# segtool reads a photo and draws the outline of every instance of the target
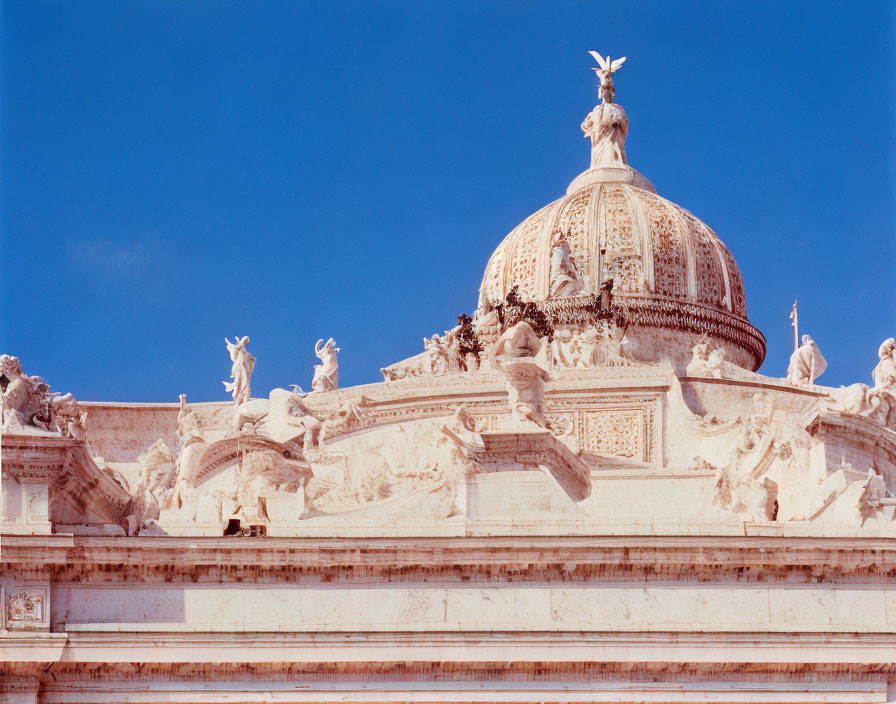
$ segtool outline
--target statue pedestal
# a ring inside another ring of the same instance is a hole
[[[636,170],[627,166],[612,166],[592,168],[582,173],[573,180],[567,189],[567,196],[589,186],[601,183],[622,183],[631,185],[653,193],[657,192],[652,183]]]

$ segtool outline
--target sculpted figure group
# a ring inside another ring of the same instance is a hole
[[[700,377],[722,378],[725,361],[724,350],[720,347],[711,350],[709,341],[704,335],[695,345],[692,350],[692,358],[687,367],[686,372],[687,376]]]
[[[0,358],[0,385],[2,395],[2,429],[9,431],[26,431],[30,428],[57,433],[80,440],[86,439],[87,412],[82,409],[70,393],[62,394],[50,391],[50,386],[40,376],[31,376],[24,374],[19,358],[4,353]]]
[[[312,505],[342,511],[354,501],[374,501],[383,486],[411,491],[427,468],[427,457],[414,455],[414,474],[402,474],[402,461],[388,460],[389,472],[379,470],[377,487],[362,490],[353,485],[368,469],[325,447],[329,436],[338,438],[370,422],[371,406],[363,396],[343,399],[329,408],[324,393],[338,388],[338,348],[332,338],[314,345],[320,364],[315,366],[311,394],[275,388],[268,400],[250,398],[250,382],[256,359],[247,351],[248,336],[226,342],[232,364],[231,381],[225,383],[239,414],[252,422],[204,427],[200,414],[181,397],[177,418],[176,453],[160,438],[140,456],[137,480],[121,483],[133,496],[125,522],[129,534],[156,530],[160,519],[214,523],[221,520],[270,521],[274,508],[295,519],[304,512],[308,462],[342,461],[347,472],[344,485],[314,483]],[[622,334],[612,331],[611,320],[579,328],[567,325],[550,328],[521,301],[508,296],[508,308],[481,313],[477,320],[460,315],[456,328],[424,340],[424,352],[389,372],[395,375],[434,375],[477,371],[481,365],[504,376],[513,429],[552,428],[545,415],[547,386],[555,370],[634,363]],[[718,471],[714,494],[717,506],[752,520],[809,520],[830,505],[841,506],[855,500],[861,515],[876,516],[890,499],[882,478],[873,473],[860,485],[840,471],[808,473],[811,439],[803,429],[788,428],[772,420],[773,412],[760,393],[754,398],[755,414],[739,420],[742,435],[727,464]],[[827,393],[833,410],[862,416],[896,432],[896,339],[888,338],[879,347],[871,385],[857,384],[839,390],[815,386],[815,381],[827,364],[810,335],[803,336],[788,365],[787,382]],[[86,413],[70,395],[53,393],[41,377],[25,375],[17,358],[2,354],[0,361],[3,431],[12,432],[46,431],[86,440]],[[451,492],[460,492],[462,472],[445,474],[449,463],[470,464],[469,450],[477,442],[470,415],[464,411],[444,431],[411,435],[440,457],[441,468],[427,486],[452,486]],[[730,373],[723,349],[702,338],[695,343],[686,375],[720,378]],[[213,457],[227,457],[226,448],[235,447],[232,461],[238,469],[229,488],[203,488],[196,480],[198,470]],[[561,247],[557,272],[575,273],[575,267]],[[372,454],[362,447],[359,452],[377,461],[396,450],[384,447]]]
[[[466,371],[474,372],[480,369],[482,347],[480,341],[480,326],[469,315],[463,314],[457,317],[457,326],[445,331],[442,335],[436,334],[423,340],[424,352],[380,370],[385,380],[390,381],[426,376],[435,376]]]
[[[878,350],[878,363],[872,372],[872,386],[860,383],[834,391],[835,408],[846,412],[864,416],[896,432],[896,339],[891,337],[882,342]]]

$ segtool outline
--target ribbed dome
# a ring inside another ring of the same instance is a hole
[[[521,298],[554,310],[568,310],[575,306],[575,301],[593,298],[604,278],[613,278],[613,295],[628,311],[635,327],[665,328],[682,332],[708,335],[747,353],[731,355],[743,367],[757,369],[765,353],[764,337],[747,322],[745,293],[741,274],[732,254],[709,227],[686,210],[652,192],[652,184],[628,166],[617,169],[588,170],[573,182],[568,194],[533,214],[508,234],[489,259],[480,290],[480,307],[490,308],[501,303],[515,285]],[[572,298],[550,295],[552,254],[559,239],[565,239],[582,287]],[[693,335],[682,336],[679,357],[683,359],[693,342]],[[668,347],[669,335],[663,337]]]
[[[615,268],[614,294],[648,294],[706,305],[746,318],[746,306],[741,274],[732,255],[711,229],[683,208],[647,190],[622,183],[599,183],[585,187],[554,202],[529,217],[509,234],[494,252],[487,266],[481,289],[482,300],[492,305],[501,303],[514,285],[524,300],[542,301],[548,298],[552,242],[559,232],[565,235],[584,286],[583,295],[597,293],[601,265]]]

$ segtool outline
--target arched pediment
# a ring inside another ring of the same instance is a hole
[[[261,453],[279,456],[283,462],[278,464],[279,469],[286,467],[300,475],[305,475],[307,479],[311,474],[310,465],[305,461],[301,446],[293,442],[277,442],[265,436],[249,434],[225,438],[209,445],[202,455],[190,484],[195,487],[201,485],[231,466],[237,465],[248,456]]]

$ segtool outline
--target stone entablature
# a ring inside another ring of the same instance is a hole
[[[29,536],[4,536],[0,579],[4,592],[40,596],[45,626],[0,632],[5,648],[15,648],[17,664],[0,662],[0,678],[10,692],[28,685],[49,701],[97,701],[149,692],[193,700],[196,677],[213,686],[202,701],[216,702],[236,691],[243,701],[267,701],[262,692],[273,691],[282,702],[319,701],[350,692],[364,700],[413,697],[419,701],[467,701],[485,681],[503,700],[542,701],[548,693],[567,692],[563,701],[596,701],[594,691],[605,691],[609,701],[648,700],[674,686],[690,701],[721,701],[713,693],[727,692],[727,701],[754,701],[750,692],[760,687],[765,701],[784,702],[796,686],[803,701],[883,702],[896,669],[891,658],[896,642],[896,539],[681,536],[659,537],[373,537],[316,539]]]

